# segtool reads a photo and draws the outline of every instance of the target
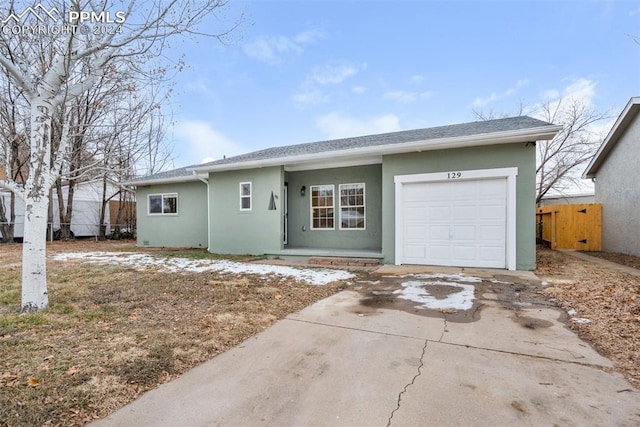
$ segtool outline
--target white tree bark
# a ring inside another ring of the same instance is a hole
[[[48,297],[46,271],[46,235],[49,201],[49,190],[56,175],[50,168],[51,160],[50,140],[51,136],[51,116],[52,108],[50,100],[44,99],[36,96],[31,101],[30,162],[31,166],[23,192],[25,205],[25,216],[23,241],[22,295],[21,312],[32,312],[48,308]]]
[[[46,276],[46,238],[47,216],[49,200],[48,191],[40,198],[28,197],[25,207],[25,216],[23,246],[22,289],[22,312],[32,312],[46,309],[49,303]]]

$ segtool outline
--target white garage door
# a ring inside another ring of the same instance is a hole
[[[463,181],[425,182],[405,183],[402,192],[402,263],[451,266],[501,268],[506,268],[507,178]]]

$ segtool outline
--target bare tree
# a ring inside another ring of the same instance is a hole
[[[0,90],[3,95],[0,99],[0,138],[1,142],[0,151],[0,180],[10,179],[16,182],[24,182],[28,167],[27,142],[25,120],[25,103],[20,90],[7,79],[6,73],[0,80]],[[13,192],[8,195],[2,195],[0,202],[0,231],[2,235],[2,242],[13,242],[14,238],[16,215],[16,196]]]
[[[117,237],[123,224],[129,233],[133,233],[130,213],[133,200],[131,191],[122,188],[116,193],[107,193],[108,183],[117,183],[132,179],[139,173],[150,174],[172,165],[171,158],[171,151],[166,138],[169,114],[165,112],[172,91],[171,87],[157,80],[143,82],[138,79],[128,82],[126,91],[121,94],[117,103],[111,102],[114,106],[102,122],[103,135],[99,144],[99,156],[101,160],[101,175],[103,187],[99,237],[104,239],[106,230],[105,217],[111,201],[117,202],[118,209],[115,216],[110,218],[114,226],[113,232]],[[140,164],[143,170],[136,170]]]
[[[22,277],[22,312],[37,311],[48,307],[48,294],[46,276],[46,229],[50,190],[68,162],[67,155],[74,135],[68,119],[69,104],[96,85],[112,63],[119,58],[132,59],[146,55],[159,56],[169,39],[181,35],[198,35],[197,26],[206,17],[215,13],[226,4],[226,0],[185,1],[171,0],[130,1],[125,11],[117,8],[127,3],[106,1],[72,0],[69,5],[60,0],[52,3],[61,17],[54,22],[62,30],[53,32],[29,31],[29,23],[35,27],[42,26],[40,15],[23,13],[33,4],[12,1],[0,7],[0,15],[21,21],[21,31],[4,33],[0,41],[0,64],[15,85],[21,89],[29,106],[29,172],[23,184],[8,178],[0,181],[0,188],[8,189],[25,202],[25,211]],[[63,115],[60,143],[53,150],[52,131],[54,117],[60,111]],[[31,64],[47,64],[42,70]],[[220,40],[225,33],[210,35]],[[80,67],[87,67],[87,73],[79,73]],[[46,57],[38,61],[43,52]]]
[[[548,192],[553,191],[563,194],[580,185],[575,170],[591,158],[601,143],[601,136],[594,131],[593,126],[609,116],[595,111],[583,100],[573,97],[567,97],[556,100],[548,100],[537,106],[531,107],[521,104],[517,113],[512,115],[529,115],[547,122],[562,125],[563,129],[551,140],[537,142],[536,149],[536,204],[539,205],[540,201]],[[487,113],[474,110],[475,116],[480,120],[488,120],[508,116],[508,114],[498,114],[492,111]]]

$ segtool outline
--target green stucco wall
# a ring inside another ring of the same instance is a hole
[[[283,245],[283,199],[284,173],[282,167],[270,167],[264,168],[213,173],[209,173],[210,208],[210,252],[225,254],[254,254],[258,255],[280,250]],[[240,211],[240,182],[252,182],[252,209],[248,211]],[[273,192],[276,209],[270,210],[271,195]]]
[[[516,230],[516,269],[521,270],[533,270],[535,266],[535,148],[533,144],[518,143],[512,144],[442,150],[384,156],[382,172],[383,183],[382,194],[383,205],[382,224],[382,245],[385,263],[395,263],[395,193],[394,176],[399,175],[512,167],[518,167],[518,175],[516,181]]]
[[[288,204],[289,208],[288,212],[289,224],[288,247],[318,248],[371,249],[380,250],[382,243],[382,191],[381,187],[382,169],[381,164],[373,165],[294,172],[287,173],[286,178],[289,191]],[[365,210],[366,222],[364,230],[339,230],[339,184],[349,184],[351,183],[365,183]],[[330,185],[334,184],[335,222],[335,230],[311,230],[311,208],[310,201],[312,185]],[[306,195],[301,197],[300,190],[302,186],[306,187]]]
[[[136,192],[137,206],[137,246],[170,247],[207,247],[207,198],[206,185],[200,181],[138,187]],[[178,193],[178,215],[148,215],[148,194],[162,194]]]

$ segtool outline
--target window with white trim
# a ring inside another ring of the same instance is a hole
[[[340,230],[364,230],[366,225],[365,202],[365,183],[355,183],[353,184],[339,184],[340,202]]]
[[[148,195],[148,215],[176,215],[178,212],[178,193],[169,193],[167,194],[152,194]]]
[[[334,185],[316,185],[311,187],[311,229],[318,230],[334,230]]]
[[[240,211],[250,211],[252,208],[252,182],[240,182]]]

